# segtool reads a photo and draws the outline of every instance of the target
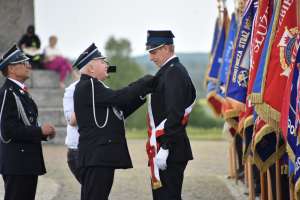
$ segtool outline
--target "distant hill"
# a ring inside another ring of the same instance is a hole
[[[198,98],[202,98],[205,97],[205,93],[203,85],[203,82],[208,62],[208,53],[176,53],[176,54],[187,69],[189,73],[196,88]],[[134,57],[134,58],[139,65],[142,66],[147,73],[153,74],[157,71],[157,67],[150,61],[149,60],[147,55],[142,55],[144,56],[140,56]]]

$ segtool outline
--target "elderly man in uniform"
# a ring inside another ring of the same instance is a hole
[[[102,82],[108,75],[108,66],[104,56],[98,50],[93,43],[89,48],[84,51],[75,62],[73,66],[80,70],[81,74],[80,81],[77,83],[74,94],[74,105],[75,113],[79,130],[79,165],[81,168],[81,200],[107,200],[113,183],[115,169],[120,169],[132,168],[132,164],[127,145],[125,136],[124,119],[132,113],[145,102],[144,97],[147,93],[151,92],[155,84],[155,80],[153,76],[147,75],[126,87],[118,90],[112,90]]]
[[[29,77],[31,70],[31,66],[26,56],[14,45],[3,57],[0,61],[0,69],[5,77],[7,78],[4,84],[0,90],[0,105],[1,103],[0,118],[1,127],[0,136],[0,171],[4,181],[5,193],[4,200],[34,200],[35,198],[38,176],[46,173],[42,151],[41,141],[55,136],[55,129],[52,125],[47,123],[42,126],[38,126],[38,108],[28,92],[24,83]]]
[[[148,110],[149,132],[149,141],[147,148],[152,173],[152,186],[153,200],[181,200],[181,193],[184,176],[184,172],[188,161],[193,159],[190,143],[186,131],[188,119],[190,113],[196,97],[196,92],[194,86],[188,73],[174,53],[174,49],[173,40],[174,36],[171,31],[148,31],[146,48],[149,53],[150,60],[154,62],[159,69],[155,76],[158,78],[156,88],[150,96]]]

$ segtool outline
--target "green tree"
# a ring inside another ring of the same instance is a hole
[[[213,117],[208,114],[204,107],[200,103],[196,103],[193,108],[192,112],[190,116],[189,123],[190,126],[194,127],[207,129],[210,128],[222,128],[224,122],[222,119],[218,119]]]
[[[121,38],[122,39],[117,39],[112,36],[108,40],[105,45],[105,52],[108,58],[109,64],[117,66],[117,72],[110,75],[106,82],[112,89],[119,89],[125,86],[143,76],[145,73],[140,66],[136,63],[134,59],[130,57],[131,51],[131,45],[129,40]],[[132,128],[146,128],[146,105],[144,104],[139,110],[131,115],[126,121],[127,127]]]

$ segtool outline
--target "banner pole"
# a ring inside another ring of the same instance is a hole
[[[249,192],[249,200],[255,200],[254,187],[254,182],[253,171],[253,167],[250,156],[249,155],[247,159],[248,171],[248,184],[249,188],[248,186]]]
[[[266,186],[266,182],[265,177],[266,179],[266,173],[264,172],[260,172],[261,189],[261,200],[267,200]]]

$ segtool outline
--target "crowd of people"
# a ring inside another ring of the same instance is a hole
[[[35,32],[35,27],[31,24],[27,29],[26,33],[22,36],[18,43],[19,48],[21,49],[30,60],[33,69],[46,69],[56,71],[59,75],[59,85],[61,89],[65,88],[65,80],[68,74],[72,73],[72,66],[69,60],[64,57],[61,52],[57,46],[58,39],[57,36],[53,35],[49,37],[49,44],[42,51],[41,46],[41,42],[39,36]]]

